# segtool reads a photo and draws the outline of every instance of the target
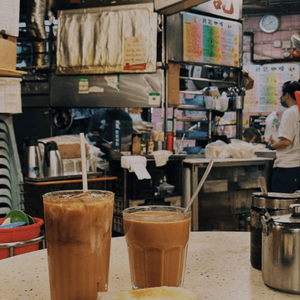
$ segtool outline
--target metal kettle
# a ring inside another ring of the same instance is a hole
[[[60,152],[59,151],[56,142],[52,141],[45,143],[44,154],[44,161],[43,166],[44,176],[47,177],[59,176],[63,175],[63,164]]]
[[[273,288],[286,292],[300,294],[300,214],[300,204],[294,203],[289,206],[290,214],[274,216],[266,211],[264,215],[262,215],[261,220],[263,225],[262,238],[262,276],[265,284]]]
[[[23,171],[24,177],[33,178],[40,178],[44,177],[43,172],[41,155],[38,143],[42,142],[38,142],[37,138],[31,137],[33,138],[27,138],[24,143],[24,148],[23,167]]]

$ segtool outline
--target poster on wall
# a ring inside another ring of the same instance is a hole
[[[287,81],[298,80],[299,78],[299,64],[271,64],[269,65],[254,65],[244,66],[243,68],[254,80],[254,85],[253,89],[246,91],[246,95],[244,101],[244,113],[269,113],[275,111],[280,113],[284,111],[284,109],[280,104],[281,90],[283,83]]]
[[[192,62],[207,63],[238,67],[240,66],[240,44],[241,24],[237,22],[189,13],[183,13],[183,28],[184,52],[183,50],[184,61]]]

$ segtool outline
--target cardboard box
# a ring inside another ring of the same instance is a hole
[[[0,34],[0,70],[1,68],[5,69],[16,70],[17,52],[17,39],[18,38]]]
[[[8,36],[18,37],[19,33],[19,20],[20,4],[20,0],[1,0],[0,3],[0,32],[3,34],[10,35]]]

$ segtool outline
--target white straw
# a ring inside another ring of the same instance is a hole
[[[213,159],[211,159],[206,169],[204,174],[201,179],[197,187],[188,204],[186,208],[185,209],[184,213],[188,212],[194,200],[198,194],[202,187],[212,167],[214,162]]]
[[[88,191],[87,182],[87,166],[86,157],[85,146],[84,133],[80,133],[80,138],[81,150],[82,168],[82,176],[83,188],[83,192],[87,192]]]

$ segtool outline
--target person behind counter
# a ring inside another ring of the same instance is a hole
[[[132,121],[131,115],[124,110],[120,108],[101,108],[96,110],[92,116],[87,130],[89,139],[92,141],[98,141],[106,143],[112,141],[112,134],[113,120],[129,121],[133,122]],[[132,126],[130,126],[131,131]]]
[[[212,140],[214,141],[220,139],[227,143],[228,139],[227,138],[232,136],[232,130],[230,126],[227,126],[230,122],[224,118],[223,117],[225,113],[220,111],[214,110],[211,111],[212,115],[211,120],[212,118],[211,124],[211,128]],[[201,123],[199,122],[189,128],[189,131],[199,130],[203,132],[207,132],[208,130],[208,123]]]
[[[250,128],[245,129],[243,133],[243,140],[249,143],[261,143],[261,136],[259,132],[256,128],[252,127],[248,127]]]
[[[223,117],[225,113],[220,111],[214,110],[212,110],[212,135],[216,138],[212,138],[215,140],[218,139],[222,136],[226,137],[226,143],[228,140],[228,138],[232,137],[232,130],[231,126],[227,126],[230,122],[224,118]]]
[[[282,94],[280,100],[283,107],[287,108],[283,113],[278,131],[278,140],[276,143],[270,136],[269,145],[270,149],[276,150],[276,158],[273,167],[272,181],[271,186],[272,192],[293,193],[298,189],[299,182],[300,160],[300,147],[299,134],[300,130],[299,121],[299,111],[296,100],[295,91],[300,91],[300,83],[296,81],[288,81],[283,84],[282,89]]]

